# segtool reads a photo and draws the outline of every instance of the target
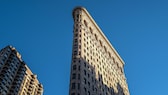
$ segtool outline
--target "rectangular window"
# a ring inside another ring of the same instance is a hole
[[[80,88],[80,83],[78,83],[78,91]]]
[[[73,65],[73,70],[76,70],[76,65]]]
[[[75,89],[75,83],[72,83],[72,85],[71,89]]]
[[[84,61],[84,67],[86,67],[86,63]]]
[[[86,85],[86,78],[84,78],[84,82]]]
[[[80,80],[80,74],[78,74],[78,80]]]
[[[77,32],[78,32],[78,29],[74,30]]]
[[[90,74],[88,74],[88,78],[90,78]]]
[[[77,51],[74,51],[74,55],[77,55]]]
[[[80,66],[78,66],[78,70],[80,71]]]
[[[84,70],[84,75],[86,75],[86,70]]]
[[[77,39],[75,39],[75,43],[77,43]]]
[[[92,89],[94,92],[94,86],[92,84]]]
[[[88,95],[90,95],[90,91],[88,91]]]
[[[76,79],[76,75],[75,72],[72,76],[72,79]]]
[[[87,91],[85,86],[84,89],[85,93]]]
[[[70,94],[73,95],[75,95],[75,93]]]
[[[90,87],[90,82],[88,82],[88,86]]]

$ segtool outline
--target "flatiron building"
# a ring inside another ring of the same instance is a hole
[[[72,56],[71,69],[70,78],[69,95],[130,95],[124,72],[124,62],[120,56],[98,26],[86,9],[82,7],[76,7],[73,11],[72,15],[73,15],[74,22],[73,31],[73,43]]]

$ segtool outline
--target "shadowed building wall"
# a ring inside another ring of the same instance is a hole
[[[4,48],[0,51],[0,95],[42,95],[43,93],[43,88],[42,83],[41,85],[37,79],[37,76],[32,73],[30,69],[29,69],[25,63],[21,58],[21,56],[14,47],[10,46],[8,46]]]
[[[89,14],[85,8],[81,7],[78,7],[73,10],[74,25],[73,36],[73,43],[71,71],[70,84],[69,91],[69,95],[130,95],[129,92],[124,71],[124,62],[116,51],[106,37],[98,26]]]

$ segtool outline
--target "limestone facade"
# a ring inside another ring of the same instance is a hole
[[[81,7],[76,7],[73,11],[74,26],[73,33],[73,45],[72,56],[71,71],[70,84],[69,91],[69,95],[130,95],[129,92],[124,71],[124,62],[103,33],[96,23],[85,8]]]

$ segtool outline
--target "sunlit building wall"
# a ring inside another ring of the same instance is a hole
[[[130,95],[129,92],[127,82],[126,83],[126,78],[124,72],[124,62],[108,40],[101,30],[90,15],[89,14],[85,8],[81,7],[78,7],[73,10],[74,27],[73,32],[73,45],[72,54],[71,73],[69,91],[69,95]]]
[[[43,88],[42,83],[41,85],[37,79],[37,76],[33,74],[26,64],[25,63],[21,58],[21,56],[14,47],[10,46],[8,46],[4,48],[0,51],[0,95],[42,95],[43,93]]]

